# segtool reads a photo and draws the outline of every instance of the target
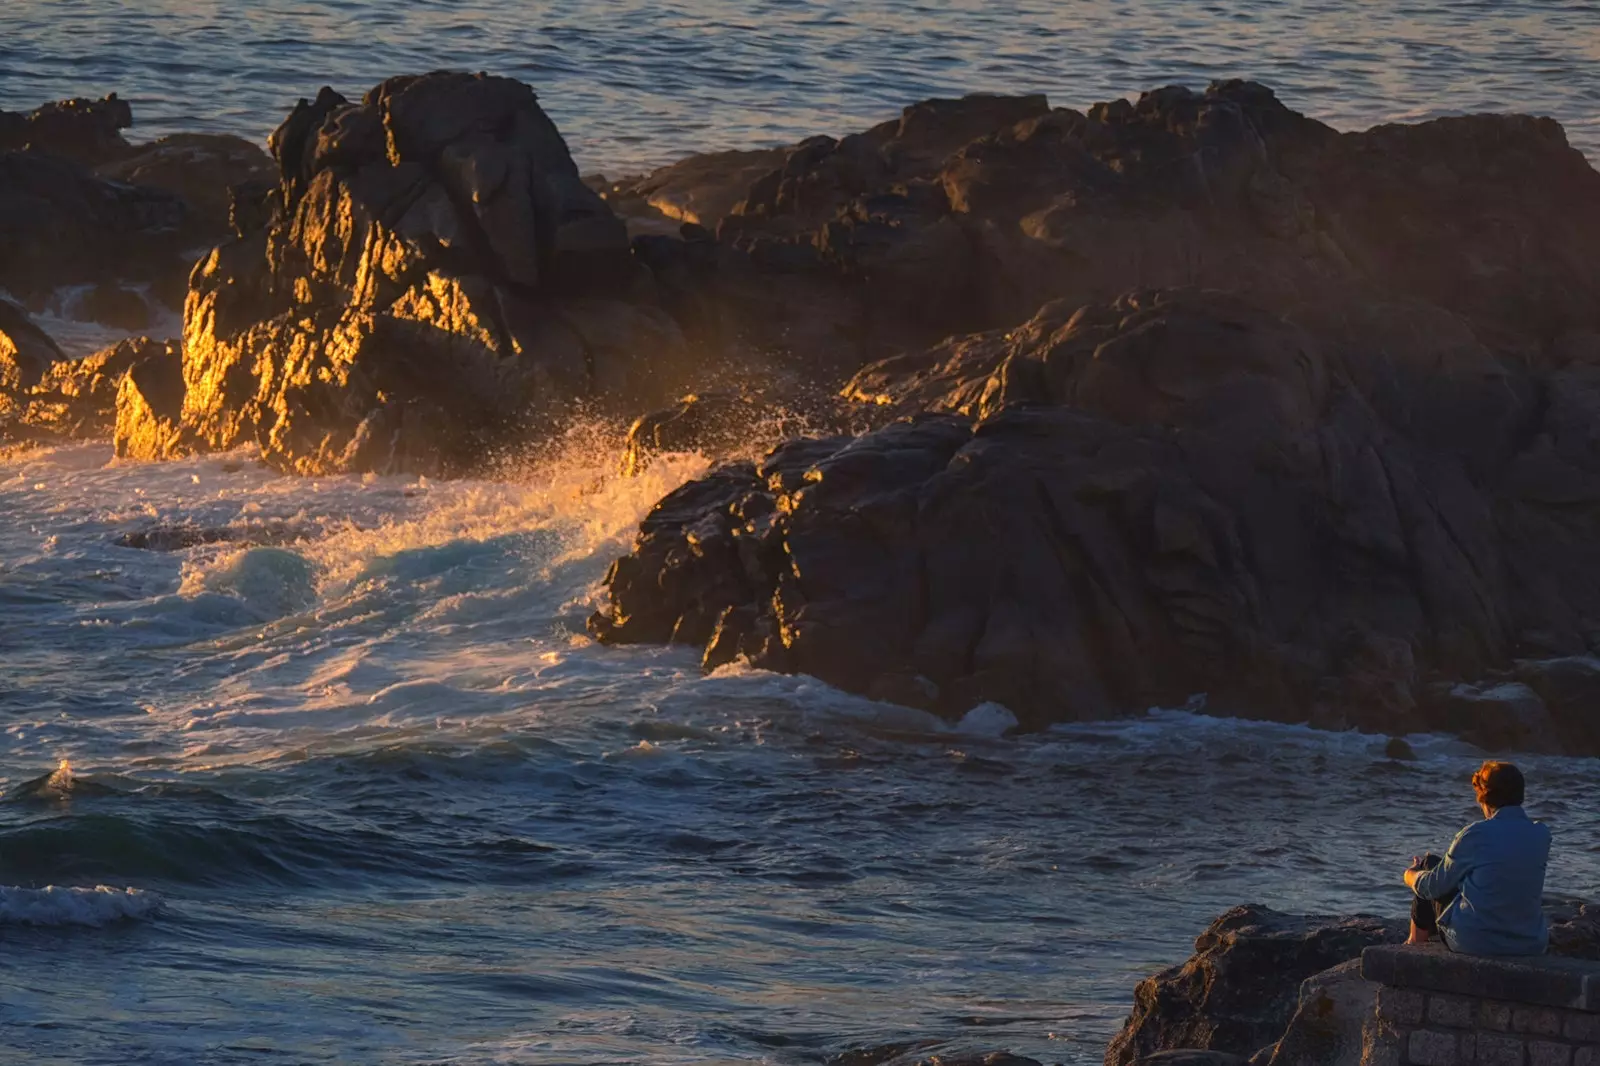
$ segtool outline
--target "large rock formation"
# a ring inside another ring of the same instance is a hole
[[[720,258],[692,239],[640,238],[655,263],[670,264],[715,295],[724,326],[791,347],[802,361],[860,365],[898,348],[920,348],[944,335],[1011,325],[1054,298],[1075,306],[1150,287],[1198,286],[1231,290],[1277,311],[1345,289],[1390,308],[1422,300],[1463,317],[1484,341],[1526,355],[1595,350],[1600,262],[1600,179],[1552,121],[1514,116],[1472,116],[1344,134],[1288,110],[1261,84],[1232,81],[1197,92],[1174,86],[1079,111],[1049,107],[1044,97],[973,97],[917,103],[896,120],[844,138],[814,137],[788,149],[698,156],[608,191],[619,211],[687,220],[718,233]]]
[[[453,473],[484,465],[500,449],[584,403],[624,413],[644,409],[677,394],[684,365],[682,334],[673,319],[653,303],[649,274],[631,256],[624,226],[580,177],[562,139],[527,86],[502,78],[442,73],[386,80],[356,105],[330,90],[299,106],[270,139],[281,177],[261,211],[239,210],[242,236],[215,249],[195,270],[185,310],[181,394],[174,422],[169,383],[155,387],[169,406],[134,388],[118,425],[128,455],[145,458],[255,443],[276,466],[302,472],[403,469]],[[167,428],[160,432],[138,432],[153,419]]]
[[[231,185],[261,181],[271,163],[260,147],[233,135],[178,135],[147,145],[129,145],[120,132],[134,123],[131,107],[113,94],[102,100],[76,99],[50,103],[28,113],[0,111],[0,286],[38,308],[50,303],[61,286],[93,286],[71,311],[113,325],[142,329],[152,314],[145,297],[178,308],[196,249],[213,243],[226,235]]]
[[[987,700],[1002,702],[1031,724],[1144,710],[1208,692],[1213,710],[1394,732],[1457,727],[1495,745],[1600,749],[1600,720],[1582,699],[1567,699],[1552,724],[1509,702],[1479,707],[1469,727],[1447,699],[1418,699],[1435,679],[1479,679],[1523,656],[1589,647],[1600,635],[1600,554],[1595,505],[1600,499],[1600,366],[1539,370],[1494,357],[1459,319],[1422,304],[1412,310],[1437,325],[1433,374],[1397,391],[1422,342],[1407,343],[1415,318],[1368,325],[1358,346],[1317,314],[1277,315],[1223,293],[1183,290],[1135,294],[1104,305],[1050,304],[1022,328],[958,340],[866,369],[846,390],[865,406],[907,418],[863,436],[790,441],[758,464],[729,465],[671,495],[645,520],[634,552],[611,571],[609,604],[591,626],[603,641],[685,642],[705,647],[708,667],[740,656],[766,668],[810,673],[849,690],[956,714]]]

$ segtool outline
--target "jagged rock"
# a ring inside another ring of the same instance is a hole
[[[578,404],[619,411],[651,406],[676,393],[685,367],[681,330],[649,297],[648,273],[632,258],[624,226],[579,176],[563,142],[527,86],[502,78],[442,73],[386,80],[355,105],[330,90],[301,103],[270,139],[282,180],[267,224],[215,249],[195,270],[185,312],[181,445],[223,450],[254,442],[270,463],[295,472],[396,469],[457,473],[486,463],[494,451],[549,426]]]
[[[1186,291],[1145,293],[1071,311],[1056,301],[1019,329],[955,340],[863,370],[845,392],[873,410],[918,416],[861,437],[780,447],[760,468],[732,468],[668,498],[644,525],[634,555],[611,574],[611,605],[592,625],[600,640],[693,642],[779,670],[805,672],[864,695],[915,691],[951,717],[989,699],[1009,706],[1026,724],[1139,711],[1207,691],[1211,710],[1405,734],[1449,719],[1416,699],[1424,677],[1472,678],[1508,664],[1517,634],[1535,629],[1581,641],[1585,618],[1600,617],[1600,592],[1578,579],[1535,596],[1509,575],[1536,566],[1577,574],[1598,569],[1593,510],[1528,498],[1520,472],[1528,441],[1574,433],[1576,399],[1540,404],[1538,378],[1509,364],[1487,377],[1470,345],[1464,367],[1438,362],[1439,406],[1432,416],[1396,425],[1371,351],[1355,367],[1343,334],[1326,335],[1222,293]],[[1600,489],[1600,459],[1573,446],[1562,459],[1568,479]],[[1480,429],[1475,451],[1464,455],[1448,432],[1447,398]],[[1573,703],[1557,732],[1581,738],[1591,717]],[[1508,743],[1533,742],[1532,721]]]
[[[120,131],[133,125],[132,109],[114,93],[101,100],[78,98],[48,103],[30,112],[0,112],[0,152],[28,152],[55,156],[91,166],[117,158],[131,149]]]
[[[1519,661],[1516,665],[1516,677],[1543,701],[1554,721],[1553,728],[1566,752],[1600,752],[1600,658],[1589,656],[1570,656],[1556,659]]]
[[[120,534],[113,541],[117,546],[162,553],[179,551],[194,547],[223,543],[244,546],[273,546],[303,542],[320,536],[325,532],[314,524],[282,521],[263,521],[224,526],[200,526],[191,524],[157,525]]]
[[[1529,360],[1582,361],[1600,327],[1594,300],[1600,269],[1589,251],[1600,237],[1600,179],[1553,122],[1517,116],[1476,116],[1343,134],[1288,110],[1261,84],[1229,80],[1196,92],[1172,86],[1078,111],[1049,108],[1043,97],[974,97],[914,105],[902,118],[844,138],[815,137],[772,153],[723,153],[694,157],[611,190],[618,203],[646,203],[715,228],[722,245],[740,254],[701,278],[742,332],[796,353],[800,362],[864,363],[896,349],[920,349],[945,334],[988,329],[1018,321],[1052,298],[1074,307],[1140,288],[1196,285],[1228,289],[1280,312],[1346,289],[1370,302],[1433,305]]]
[[[1280,1039],[1296,1010],[1302,982],[1358,957],[1366,946],[1404,940],[1406,923],[1372,917],[1309,917],[1284,914],[1259,905],[1235,907],[1218,918],[1195,942],[1195,955],[1183,964],[1143,980],[1136,989],[1133,1014],[1106,1051],[1105,1066],[1127,1066],[1155,1052],[1178,1049],[1203,1049],[1247,1057]]]
[[[116,455],[120,458],[148,460],[181,456],[192,450],[192,442],[181,421],[184,394],[183,369],[177,359],[157,357],[134,362],[119,379],[113,440]]]
[[[1246,1057],[1259,1066],[1354,1066],[1362,1060],[1363,1026],[1372,1016],[1377,986],[1361,978],[1359,957],[1365,946],[1403,941],[1408,922],[1360,916],[1337,918],[1286,915],[1256,904],[1233,908],[1220,917],[1196,940],[1195,955],[1184,963],[1143,980],[1136,989],[1134,1012],[1106,1052],[1106,1066],[1126,1066],[1137,1061],[1173,1062],[1187,1055],[1221,1053]],[[1600,958],[1600,908],[1584,901],[1546,897],[1543,906],[1551,924],[1551,954],[1590,959]]]
[[[787,438],[806,433],[844,432],[851,426],[868,427],[871,417],[863,417],[829,396],[794,395],[778,400],[754,390],[725,389],[686,395],[675,404],[641,416],[630,427],[620,467],[623,476],[634,477],[644,470],[658,454],[696,451],[715,461],[758,455]]]
[[[1576,899],[1546,898],[1544,908],[1549,919],[1550,953],[1561,956],[1600,961],[1600,904]]]
[[[163,360],[175,368],[181,366],[177,342],[138,337],[123,341],[81,359],[59,359],[50,366],[28,396],[23,420],[30,426],[69,438],[97,438],[111,435],[115,427],[117,398],[123,377],[135,366],[149,360]]]

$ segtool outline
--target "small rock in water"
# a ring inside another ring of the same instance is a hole
[[[1387,743],[1384,750],[1385,758],[1401,761],[1415,761],[1417,757],[1415,751],[1407,741],[1399,737],[1391,737]]]

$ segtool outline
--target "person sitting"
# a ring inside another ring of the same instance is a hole
[[[1508,762],[1486,761],[1473,775],[1472,782],[1484,819],[1466,827],[1455,837],[1442,861],[1432,855],[1414,859],[1403,879],[1414,894],[1409,944],[1425,944],[1437,932],[1448,949],[1465,954],[1491,956],[1537,955],[1546,952],[1549,929],[1542,908],[1542,895],[1551,842],[1550,829],[1528,818],[1523,809],[1525,782],[1519,769]]]

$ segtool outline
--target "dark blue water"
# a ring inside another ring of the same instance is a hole
[[[1402,911],[1398,866],[1472,816],[1466,779],[1480,754],[1446,740],[1413,737],[1422,759],[1404,766],[1382,757],[1382,740],[1174,713],[1009,740],[998,708],[953,727],[800,680],[738,671],[705,678],[681,649],[598,649],[580,634],[605,569],[650,503],[700,466],[688,457],[633,483],[613,479],[617,443],[595,433],[498,482],[275,478],[240,455],[147,466],[112,464],[109,445],[84,445],[0,461],[0,1063],[812,1063],[843,1048],[913,1038],[1097,1064],[1142,975],[1186,956],[1194,934],[1227,905],[1254,899],[1289,909]],[[444,66],[494,70],[533,81],[587,167],[632,170],[693,150],[795,139],[875,122],[916,97],[982,89],[1043,91],[1074,105],[1165,82],[1244,74],[1276,84],[1291,104],[1342,126],[1481,107],[1553,113],[1592,154],[1600,140],[1600,16],[1594,4],[1014,4],[448,3],[12,0],[0,14],[0,107],[116,90],[134,99],[142,136],[186,128],[264,134],[294,100],[327,82],[357,92],[388,74]],[[1600,762],[1535,759],[1531,808],[1557,829],[1551,888],[1600,898]],[[163,555],[115,546],[121,531],[181,521],[242,527],[288,522],[306,539],[275,547],[216,546]]]

